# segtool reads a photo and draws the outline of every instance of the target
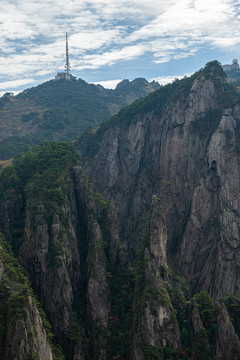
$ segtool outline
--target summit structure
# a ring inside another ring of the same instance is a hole
[[[225,72],[227,71],[231,71],[240,70],[239,63],[238,64],[238,59],[233,59],[232,62],[232,64],[230,64],[222,65],[222,67]]]
[[[237,59],[233,59],[231,64],[222,65],[222,67],[225,73],[226,73],[227,81],[231,83],[233,83],[238,86],[239,86],[240,82],[240,67]]]
[[[65,70],[64,72],[60,72],[55,76],[55,80],[63,80],[61,79],[68,80],[74,80],[75,78],[75,77],[71,75],[70,71],[71,65],[70,67],[69,56],[68,40],[68,36],[66,32],[66,55]]]

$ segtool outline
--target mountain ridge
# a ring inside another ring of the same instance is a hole
[[[80,138],[78,147],[83,164],[93,181],[97,191],[116,203],[123,238],[134,238],[138,245],[140,241],[141,227],[151,202],[151,196],[156,193],[162,200],[165,208],[165,212],[170,214],[166,220],[166,226],[171,234],[168,238],[168,254],[171,261],[179,261],[174,254],[180,252],[181,238],[185,232],[189,214],[192,204],[194,193],[198,188],[199,176],[210,171],[209,175],[218,177],[216,162],[220,167],[223,161],[212,160],[214,165],[208,164],[210,158],[208,152],[212,153],[216,139],[223,134],[221,142],[228,144],[230,153],[226,153],[222,149],[222,157],[233,158],[237,166],[238,144],[234,139],[239,137],[238,113],[239,105],[239,97],[226,82],[225,75],[219,63],[211,62],[206,67],[189,78],[175,83],[166,87],[168,94],[166,102],[162,102],[161,95],[165,87],[158,90],[123,110],[88,138]],[[188,252],[182,249],[182,267],[187,260],[185,256]],[[132,241],[129,247],[134,251],[135,246]],[[227,182],[222,169],[223,183]],[[185,270],[186,278],[189,277],[189,270]],[[169,89],[173,89],[172,98],[169,94]],[[206,228],[205,232],[214,231]],[[210,294],[214,296],[216,289]],[[230,107],[235,110],[225,110]],[[171,206],[176,209],[171,211]]]
[[[6,160],[22,150],[27,146],[33,146],[38,144],[44,140],[51,140],[70,141],[76,138],[79,133],[90,126],[95,126],[102,121],[107,119],[113,114],[118,112],[120,108],[132,102],[137,98],[145,95],[161,85],[155,82],[149,83],[146,79],[139,78],[130,82],[126,80],[122,82],[116,90],[105,89],[102,87],[87,83],[83,80],[79,79],[74,81],[58,80],[59,81],[52,80],[32,88],[25,90],[16,96],[11,96],[11,94],[6,94],[1,98],[0,117],[1,126],[0,145],[1,160]]]

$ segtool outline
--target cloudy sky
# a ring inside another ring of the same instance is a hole
[[[1,30],[0,45],[0,94],[9,91],[18,91],[38,84],[53,78],[58,71],[63,71],[65,59],[65,33],[68,31],[71,69],[72,74],[83,79],[88,82],[100,83],[107,87],[112,87],[122,79],[133,79],[137,77],[144,77],[148,80],[157,79],[160,83],[165,83],[176,77],[190,74],[204,66],[208,61],[217,59],[224,64],[231,63],[233,58],[240,58],[240,0],[94,0],[0,0],[0,26]]]

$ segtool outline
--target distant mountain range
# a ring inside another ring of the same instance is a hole
[[[132,81],[124,80],[118,84],[115,90],[106,89],[100,85],[89,84],[80,79],[73,81],[60,80],[58,81],[52,80],[35,87],[26,90],[16,96],[6,93],[0,100],[0,159],[5,160],[10,158],[28,146],[33,146],[38,144],[45,140],[53,140],[70,141],[74,139],[85,129],[90,126],[96,125],[103,121],[107,120],[125,106],[144,96],[160,87],[159,83],[154,81],[149,83],[146,79],[138,78]]]

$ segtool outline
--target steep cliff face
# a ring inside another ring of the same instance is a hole
[[[239,244],[239,159],[237,148],[239,113],[238,105],[234,110],[230,109],[224,112],[218,127],[212,137],[209,144],[205,158],[205,166],[203,167],[199,182],[193,193],[190,214],[184,234],[181,246],[180,266],[185,274],[189,273],[191,283],[198,288],[203,287],[211,292],[217,297],[223,296],[229,294],[239,293],[239,280],[238,276],[239,260],[238,248]],[[209,269],[213,275],[209,276]]]
[[[6,360],[19,359],[23,360],[29,358],[36,358],[40,360],[52,360],[53,356],[47,333],[46,321],[42,312],[41,316],[35,300],[33,299],[30,287],[26,278],[23,274],[23,271],[13,256],[7,245],[6,241],[1,233],[0,235],[0,316],[1,320],[0,327],[0,348],[1,358]]]
[[[160,196],[163,204],[165,216],[165,224],[169,233],[167,245],[168,261],[178,268],[194,291],[202,289],[210,291],[214,297],[224,296],[240,291],[237,274],[239,237],[239,184],[238,180],[239,163],[237,139],[239,138],[239,106],[234,101],[233,96],[225,81],[221,67],[216,63],[209,63],[204,69],[190,78],[149,95],[144,102],[137,102],[106,124],[88,140],[81,139],[79,149],[85,167],[92,178],[96,189],[114,202],[117,206],[122,237],[130,239],[128,246],[133,255],[139,246],[141,238],[141,229],[148,216],[152,195]],[[99,143],[93,148],[98,139]]]
[[[109,355],[109,348],[108,341],[110,336],[111,296],[110,292],[112,273],[117,271],[116,266],[121,271],[127,271],[129,262],[126,250],[121,245],[118,234],[118,225],[114,210],[111,204],[105,201],[100,194],[95,194],[91,189],[91,185],[79,166],[71,167],[78,164],[78,157],[69,145],[61,144],[44,144],[33,151],[18,158],[13,167],[5,170],[1,179],[1,215],[2,226],[20,261],[30,276],[32,286],[42,305],[52,326],[54,337],[54,344],[60,344],[67,359],[81,360],[86,359],[107,359]],[[20,323],[21,336],[27,348],[32,348],[28,338],[24,338],[24,326]],[[18,221],[20,214],[23,222],[23,227],[17,228]],[[13,233],[17,229],[17,235]]]
[[[19,251],[19,257],[21,262],[27,270],[32,280],[34,289],[44,307],[53,327],[55,335],[59,342],[63,344],[67,343],[66,336],[71,327],[73,312],[73,301],[78,292],[78,285],[81,280],[80,265],[76,235],[76,229],[74,226],[69,205],[64,203],[61,206],[61,213],[53,215],[49,223],[42,217],[45,209],[44,205],[39,205],[37,209],[37,215],[35,216],[29,211],[27,211],[25,223],[25,235],[23,244]],[[74,212],[74,200],[72,206]]]

